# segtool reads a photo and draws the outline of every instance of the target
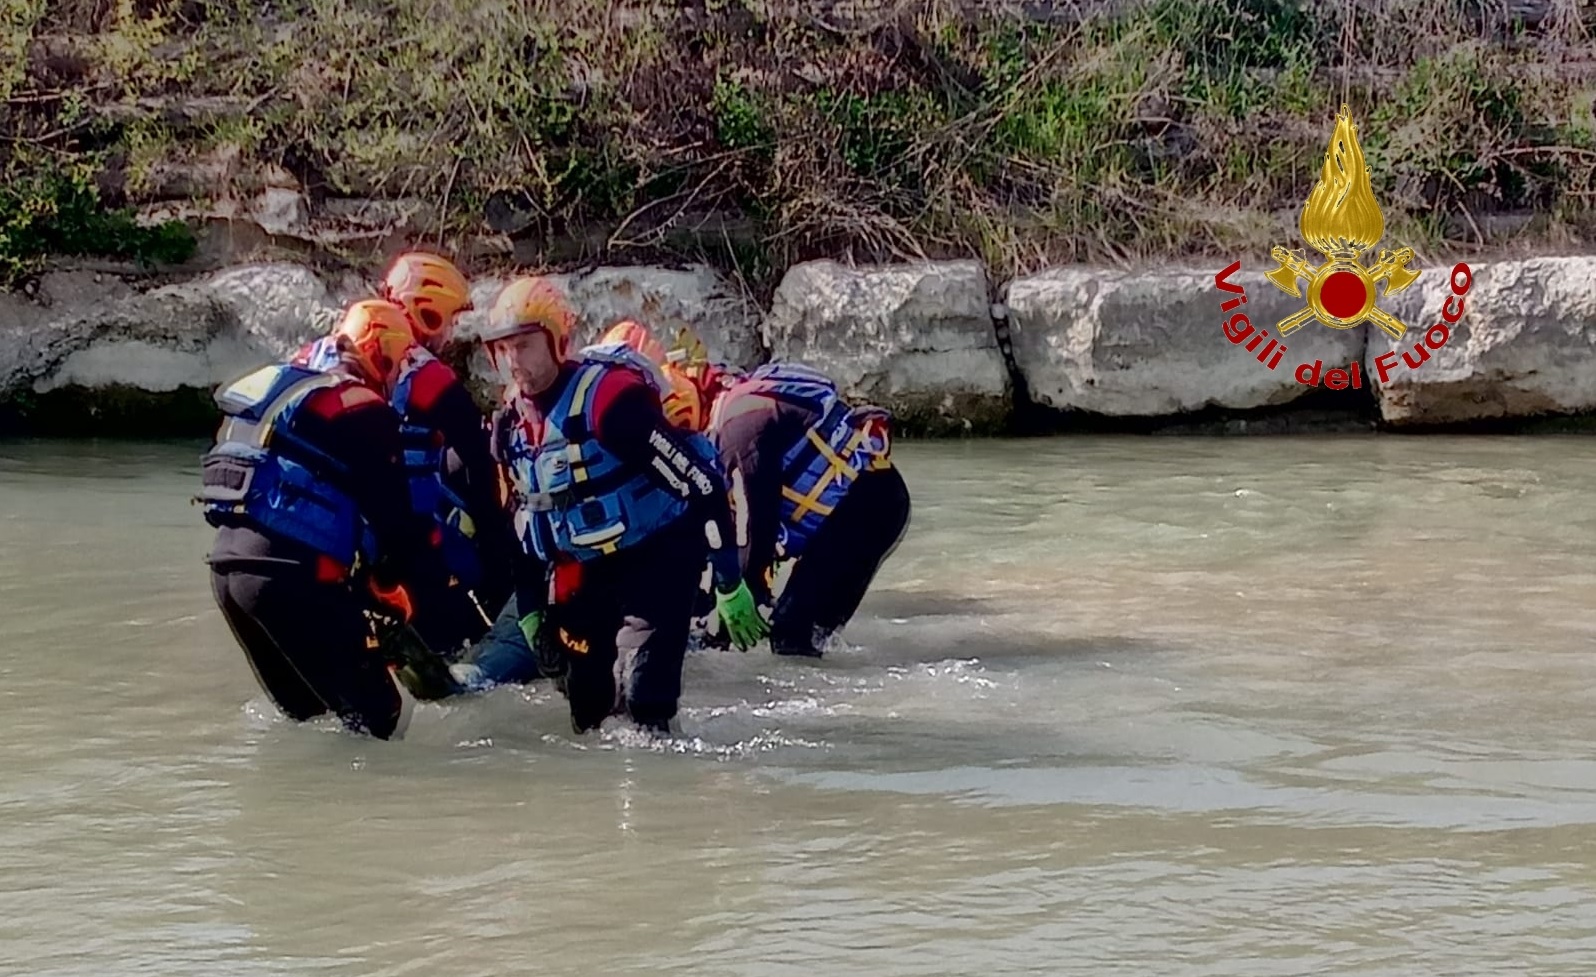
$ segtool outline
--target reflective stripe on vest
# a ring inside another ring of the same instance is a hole
[[[760,367],[721,397],[716,410],[740,396],[759,396],[800,407],[818,419],[783,456],[780,514],[782,547],[787,556],[798,556],[826,518],[831,514],[863,471],[887,467],[890,448],[886,427],[887,412],[873,407],[852,408],[841,399],[833,382],[821,372],[795,364],[775,363]]]

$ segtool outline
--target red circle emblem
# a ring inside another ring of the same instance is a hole
[[[1326,312],[1339,319],[1350,319],[1362,311],[1367,298],[1366,286],[1358,275],[1349,271],[1337,271],[1326,278],[1320,290],[1320,300]]]

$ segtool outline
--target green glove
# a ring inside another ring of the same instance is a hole
[[[521,617],[518,623],[519,628],[530,648],[535,651],[537,647],[537,637],[541,624],[542,612],[536,611]]]
[[[730,593],[716,592],[716,603],[718,614],[730,638],[740,649],[745,651],[768,633],[768,626],[759,614],[753,597],[745,581],[739,581],[737,588]]]

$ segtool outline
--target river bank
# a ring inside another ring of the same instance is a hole
[[[1129,271],[1071,265],[1001,281],[975,260],[859,266],[817,260],[790,267],[766,306],[708,265],[604,267],[556,275],[579,310],[584,343],[622,317],[636,317],[666,332],[690,325],[717,358],[747,368],[774,358],[805,363],[832,374],[849,396],[889,407],[909,435],[943,436],[1102,431],[1268,432],[1318,430],[1480,430],[1581,428],[1596,406],[1596,257],[1574,255],[1480,262],[1472,265],[1462,314],[1437,350],[1423,347],[1452,292],[1447,265],[1425,267],[1415,285],[1381,304],[1409,327],[1400,344],[1365,325],[1342,332],[1311,324],[1290,336],[1290,353],[1272,369],[1226,333],[1215,267]],[[290,351],[328,327],[341,307],[368,287],[355,274],[325,274],[299,263],[273,260],[167,281],[84,270],[47,272],[28,292],[0,293],[0,430],[8,434],[205,434],[216,420],[208,393],[217,384]],[[1246,261],[1225,280],[1246,290],[1245,311],[1266,331],[1302,304],[1264,280],[1267,264]],[[483,313],[464,316],[454,356],[486,404],[497,394],[497,380],[473,340]],[[1304,384],[1316,361],[1327,371],[1359,364],[1357,387],[1338,390]],[[505,280],[502,274],[475,278],[472,293],[481,310]],[[1415,349],[1427,358],[1413,370],[1392,354]]]
[[[949,435],[1077,431],[1469,430],[1567,423],[1593,409],[1591,257],[1596,251],[1596,20],[1566,2],[1337,6],[1178,0],[1066,3],[517,3],[489,0],[464,19],[417,0],[293,5],[69,2],[21,7],[0,80],[0,282],[0,354],[0,432],[200,434],[214,423],[208,388],[316,333],[386,257],[410,241],[439,242],[491,292],[509,266],[557,270],[581,306],[586,339],[621,315],[697,327],[716,354],[746,367],[772,357],[809,362],[835,375],[850,394],[894,409],[906,434]],[[1420,280],[1381,306],[1409,327],[1395,346],[1382,333],[1307,325],[1278,350],[1277,324],[1302,304],[1265,281],[1271,245],[1295,241],[1341,104],[1351,106],[1387,240],[1414,249]],[[1464,316],[1435,333],[1457,259],[1472,265]],[[1213,276],[1236,259],[1249,303],[1222,316]],[[490,399],[494,380],[464,343],[458,358]],[[1227,338],[1221,326],[1239,311],[1255,331]]]

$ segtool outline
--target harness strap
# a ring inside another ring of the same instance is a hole
[[[602,368],[588,365],[578,377],[567,412],[565,430],[567,441],[565,450],[573,483],[581,483],[587,481],[589,477],[582,457],[580,445],[589,436],[585,417],[587,399],[592,389],[603,373]]]
[[[269,450],[277,440],[296,454],[324,468],[332,477],[348,481],[351,475],[347,465],[289,431],[277,429],[276,422],[289,406],[320,389],[327,389],[353,381],[337,374],[323,373],[300,379],[283,391],[258,421],[251,422],[235,417],[228,417],[217,441],[241,441],[258,450]]]
[[[295,399],[294,395],[303,388],[307,391],[304,396],[319,389],[329,388],[350,382],[347,378],[335,373],[319,373],[296,382],[286,391],[275,400],[271,407],[262,417],[258,425],[258,430],[264,432],[266,436],[255,446],[263,448],[267,447],[277,419]]]
[[[784,484],[782,495],[797,506],[791,517],[793,522],[799,522],[810,510],[824,517],[831,514],[834,508],[819,503],[819,496],[831,485],[832,481],[845,474],[848,482],[857,479],[861,473],[846,460],[869,435],[865,428],[855,428],[850,438],[840,454],[834,451],[815,429],[811,427],[806,436],[828,463],[828,468],[816,481],[808,494],[802,494]]]
[[[798,523],[808,512],[812,511],[823,517],[828,516],[833,512],[833,507],[822,504],[812,495],[806,496],[789,487],[784,485],[781,490],[784,498],[794,503],[797,507],[791,517],[792,522]]]

